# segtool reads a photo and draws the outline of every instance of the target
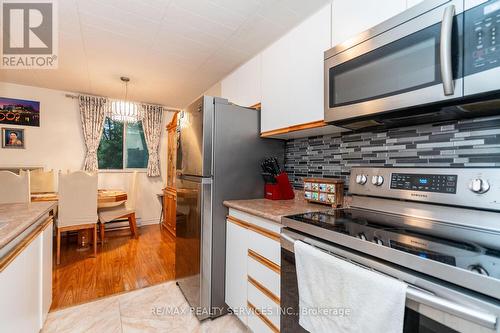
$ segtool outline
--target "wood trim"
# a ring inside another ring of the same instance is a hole
[[[227,217],[227,221],[242,227],[248,229],[249,223],[243,221],[228,215]]]
[[[175,129],[177,126],[177,119],[179,111],[176,111],[170,122],[167,125],[167,131],[169,131]]]
[[[275,241],[280,242],[280,234],[276,233],[277,232],[270,231],[264,228],[247,222],[239,219],[232,216],[228,215],[227,220],[231,222],[246,228],[262,235]]]
[[[284,134],[297,131],[316,128],[327,126],[328,124],[322,120],[318,120],[320,121],[315,121],[297,125],[267,131],[263,132],[262,131],[260,137],[268,137],[276,135]]]
[[[49,216],[45,221],[41,223],[31,232],[18,244],[12,249],[3,257],[0,260],[0,273],[14,260],[20,255],[22,251],[26,249],[33,241],[40,234],[53,222],[53,217]]]
[[[167,186],[163,189],[164,194],[168,194],[175,195],[177,194],[177,192],[176,188]]]
[[[252,108],[256,110],[261,110],[261,104],[260,102],[255,104],[251,106],[249,107]]]
[[[248,257],[249,257],[257,261],[261,264],[272,270],[278,274],[281,274],[281,267],[270,260],[250,249],[248,249]]]
[[[272,323],[270,319],[269,319],[258,310],[253,304],[248,301],[247,300],[247,305],[257,316],[260,319],[275,333],[279,333],[280,332],[279,328],[278,328]]]
[[[280,298],[264,286],[261,283],[250,276],[247,276],[248,280],[249,284],[250,283],[274,302],[275,303],[279,306],[280,304]]]

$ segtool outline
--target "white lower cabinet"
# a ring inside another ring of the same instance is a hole
[[[42,239],[41,254],[41,260],[40,258],[41,266],[41,307],[40,324],[42,328],[45,321],[51,306],[52,300],[52,273],[53,255],[52,257],[53,249],[53,223],[51,222],[46,228],[41,235]]]
[[[254,333],[258,332],[261,333],[277,333],[267,325],[262,318],[256,315],[250,315],[248,319],[248,326],[252,331]]]
[[[248,303],[252,304],[253,307],[259,312],[251,314],[260,318],[271,330],[279,330],[280,324],[280,305],[274,300],[270,298],[262,288],[262,286],[256,285],[255,282],[250,282],[249,280],[247,289],[248,297]]]
[[[247,265],[248,271],[248,276],[258,281],[268,289],[272,294],[279,296],[280,294],[280,274],[268,267],[263,265],[256,260],[252,257],[248,257]]]
[[[280,322],[280,247],[279,236],[281,225],[277,223],[236,210],[230,209],[226,230],[226,279],[225,300],[227,304],[235,313],[254,333],[269,332],[279,332]]]
[[[38,333],[42,328],[51,304],[52,295],[52,221],[44,231],[36,236],[22,252],[0,272],[0,332]]]
[[[226,261],[225,284],[225,302],[234,312],[243,323],[247,324],[247,317],[245,311],[247,307],[247,297],[246,293],[247,283],[247,264],[246,260],[247,252],[247,229],[237,224],[233,223],[228,220],[226,226]]]

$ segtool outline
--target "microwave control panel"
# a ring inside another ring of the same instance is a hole
[[[489,1],[466,12],[465,16],[466,34],[468,41],[466,48],[466,63],[466,74],[471,74],[487,70],[495,67],[500,66],[500,45],[499,41],[500,31],[500,0]]]

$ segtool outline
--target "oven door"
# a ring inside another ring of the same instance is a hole
[[[452,289],[444,283],[439,284],[432,280],[427,280],[417,273],[400,268],[357,253],[310,237],[285,228],[282,232],[281,243],[281,305],[280,332],[308,332],[299,325],[299,299],[293,244],[296,240],[300,240],[338,257],[347,260],[363,267],[377,271],[402,280],[409,284],[405,311],[403,333],[440,333],[463,332],[497,332],[497,318],[500,313],[500,304],[487,301],[484,297],[473,294],[467,294],[462,291]]]
[[[325,121],[341,124],[347,120],[358,118],[363,118],[388,111],[463,97],[462,60],[463,0],[443,1],[423,2],[423,4],[414,8],[424,13],[407,11],[392,19],[402,23],[390,29],[391,21],[386,22],[389,26],[383,31],[383,24],[367,32],[374,37],[360,41],[350,48],[335,53],[342,45],[325,53]],[[424,11],[426,5],[438,6],[428,11]],[[410,14],[416,16],[408,21],[403,20]]]

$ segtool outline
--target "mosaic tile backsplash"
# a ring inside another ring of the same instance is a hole
[[[500,167],[500,116],[471,119],[443,123],[429,124],[386,130],[379,130],[368,132],[351,132],[290,140],[286,142],[285,168],[295,188],[300,189],[303,185],[302,178],[309,177],[345,178],[347,184],[351,167],[360,166],[438,167]]]

